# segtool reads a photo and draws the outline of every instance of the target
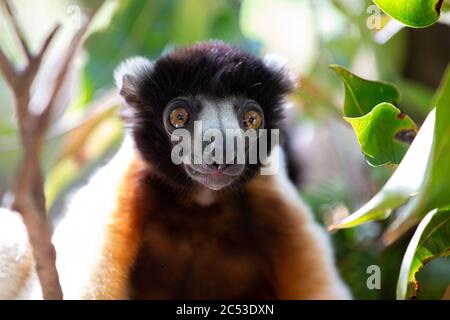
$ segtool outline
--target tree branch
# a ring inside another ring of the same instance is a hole
[[[26,57],[28,62],[33,58],[31,51],[27,43],[23,33],[20,27],[15,14],[9,0],[4,0],[5,6],[9,15],[12,24],[17,38]]]
[[[12,64],[2,49],[1,47],[0,49],[0,69],[4,75],[5,79],[13,91],[14,89],[15,91],[16,84],[17,74]]]
[[[35,56],[31,53],[13,10],[7,0],[2,0],[5,4],[11,19],[12,24],[21,46],[27,58],[27,63],[23,71],[17,72],[5,53],[0,49],[0,69],[11,87],[16,99],[15,105],[20,136],[22,142],[23,154],[17,173],[14,189],[14,199],[12,208],[22,214],[24,222],[27,228],[29,238],[36,264],[36,269],[41,286],[44,299],[62,299],[63,296],[55,263],[56,259],[56,253],[51,241],[51,226],[48,220],[45,201],[43,177],[39,158],[49,126],[50,118],[67,77],[70,65],[99,6],[93,11],[81,29],[77,31],[65,53],[63,62],[58,74],[48,103],[41,114],[37,116],[30,114],[31,88],[41,66],[43,58],[53,41],[60,26],[56,26],[46,38],[39,52]]]
[[[70,65],[77,50],[81,43],[93,17],[92,14],[83,25],[77,32],[74,36],[68,48],[61,68],[56,78],[55,86],[52,93],[51,97],[47,105],[42,112],[38,120],[40,124],[38,133],[38,137],[41,143],[44,138],[49,125],[50,117],[55,107],[57,99],[65,82],[67,74],[69,70]]]
[[[47,51],[51,42],[52,42],[57,32],[61,27],[61,25],[59,24],[57,25],[56,25],[46,38],[41,48],[41,49],[37,55],[38,58],[41,59]]]

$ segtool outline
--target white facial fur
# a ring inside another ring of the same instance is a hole
[[[203,107],[195,120],[201,122],[202,129],[194,133],[194,140],[202,141],[205,135],[208,130],[219,130],[225,142],[226,137],[226,130],[231,129],[231,130],[240,129],[239,121],[232,102],[232,98],[221,100],[214,100],[203,97],[198,97]],[[193,165],[186,165],[186,170],[193,180],[210,189],[215,190],[221,189],[231,184],[243,171],[244,165],[240,164],[228,165],[219,175],[215,167],[204,164],[195,164]],[[213,149],[221,148],[223,146],[215,146],[216,140],[208,144]],[[203,155],[208,157],[208,153]],[[227,151],[223,150],[224,154]]]
[[[238,129],[240,128],[238,119],[231,101],[232,99],[214,101],[210,99],[204,98],[200,98],[203,107],[197,118],[198,121],[202,121],[203,131],[210,129],[217,129],[225,131],[227,129]]]

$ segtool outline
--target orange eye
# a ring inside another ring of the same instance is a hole
[[[173,127],[178,128],[184,127],[189,121],[189,113],[185,108],[181,107],[176,107],[178,108],[173,109],[170,114],[169,117],[170,122]]]
[[[248,110],[250,111],[245,112],[243,118],[243,123],[245,128],[248,129],[252,129],[256,130],[257,129],[261,126],[262,122],[262,120],[261,116],[257,111],[253,110]]]

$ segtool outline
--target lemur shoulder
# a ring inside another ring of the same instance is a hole
[[[300,198],[294,186],[287,176],[282,145],[269,142],[270,160],[279,159],[280,165],[275,174],[263,175],[259,172],[268,163],[238,164],[233,162],[187,163],[175,164],[170,157],[174,144],[170,136],[177,128],[184,128],[193,133],[193,121],[202,121],[204,130],[215,129],[223,133],[227,129],[280,129],[283,136],[282,113],[285,98],[292,88],[292,83],[284,69],[219,41],[209,41],[187,48],[176,49],[153,62],[143,58],[134,58],[123,63],[116,72],[116,82],[127,106],[124,118],[129,132],[116,156],[93,176],[69,201],[66,214],[56,228],[53,240],[57,253],[57,264],[65,299],[345,299],[351,296],[341,280],[335,267],[329,239]],[[0,261],[0,298],[40,298],[39,284],[30,262],[30,253],[23,250],[21,259]],[[12,252],[11,247],[0,244],[0,258]],[[0,238],[2,229],[20,225],[20,220],[6,226],[0,224]]]

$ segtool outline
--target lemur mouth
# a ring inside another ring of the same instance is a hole
[[[232,184],[241,174],[244,171],[245,165],[233,164],[222,167],[211,165],[192,165],[186,164],[184,166],[187,173],[193,180],[212,190],[219,190],[228,186]]]

